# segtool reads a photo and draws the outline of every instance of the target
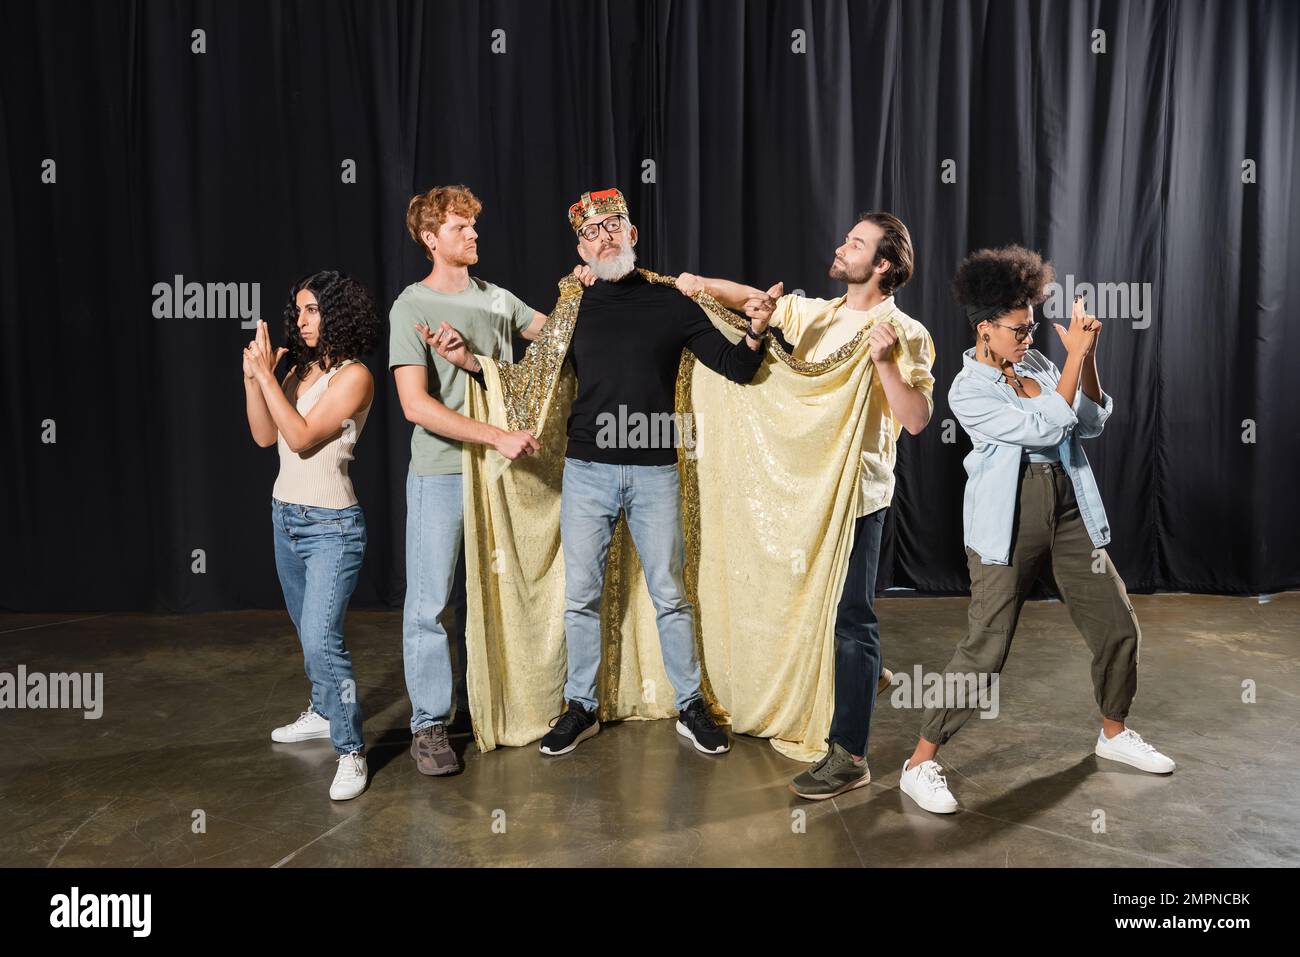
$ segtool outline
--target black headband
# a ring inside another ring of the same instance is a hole
[[[990,321],[1012,308],[1005,306],[985,306],[966,304],[965,308],[968,320],[972,328],[977,327],[983,321]]]

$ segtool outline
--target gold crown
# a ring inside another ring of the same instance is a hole
[[[611,213],[617,213],[627,216],[629,211],[622,193],[616,187],[602,190],[584,192],[578,201],[570,206],[568,215],[572,228],[576,231],[589,217]]]

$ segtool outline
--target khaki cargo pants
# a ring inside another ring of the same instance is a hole
[[[1003,670],[1023,603],[1045,562],[1050,561],[1058,592],[1093,655],[1091,674],[1097,703],[1103,716],[1116,720],[1125,719],[1137,688],[1137,667],[1140,630],[1123,582],[1104,549],[1095,550],[1081,517],[1069,477],[1058,463],[1026,463],[1021,470],[1018,511],[1014,522],[1010,565],[984,565],[976,551],[966,548],[971,581],[968,632],[945,669],[945,675],[994,675]],[[921,736],[933,744],[944,745],[974,713],[971,707],[927,708],[922,720]]]

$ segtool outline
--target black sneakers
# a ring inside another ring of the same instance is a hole
[[[713,719],[703,699],[695,698],[680,713],[676,727],[679,734],[692,740],[696,749],[707,754],[720,754],[729,750],[729,741],[725,732],[720,729]]]
[[[595,714],[576,701],[570,700],[567,704],[567,710],[552,721],[552,729],[541,740],[539,749],[544,755],[553,756],[570,753],[583,741],[599,733],[600,725]],[[679,734],[690,739],[697,750],[707,754],[720,754],[729,750],[729,739],[712,718],[702,698],[697,698],[689,703],[679,716],[676,727]]]
[[[579,743],[597,734],[600,729],[595,713],[584,708],[579,702],[570,700],[564,713],[553,720],[552,730],[543,737],[539,746],[541,753],[552,756],[568,753],[575,749]]]

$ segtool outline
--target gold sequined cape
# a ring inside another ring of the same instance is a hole
[[[686,551],[686,590],[693,605],[705,700],[733,732],[769,738],[777,750],[798,760],[814,761],[825,751],[833,704],[833,628],[851,544],[861,446],[870,425],[864,412],[874,373],[864,331],[817,364],[795,360],[773,340],[752,383],[739,385],[703,366],[684,349],[678,375],[675,405],[694,422],[694,449],[678,449]],[[567,355],[584,286],[569,275],[559,282],[560,296],[543,329],[518,364],[479,356],[487,389],[469,388],[468,415],[507,430],[530,429],[542,450],[512,463],[486,445],[464,444],[464,504],[468,613],[466,633],[469,702],[479,749],[530,744],[543,736],[562,709],[566,669],[563,556],[558,527],[567,417],[577,384]],[[624,519],[620,514],[609,551],[602,608],[602,659],[597,692],[599,720],[665,718],[674,715],[674,694],[662,664],[655,615]],[[743,335],[746,321],[702,293],[695,300],[733,342]],[[905,380],[912,364],[901,328],[897,329]],[[672,285],[675,279],[640,270],[649,281]]]

